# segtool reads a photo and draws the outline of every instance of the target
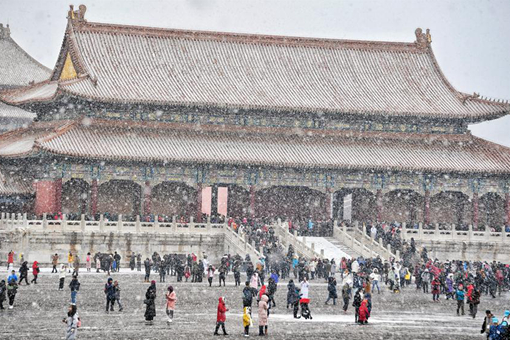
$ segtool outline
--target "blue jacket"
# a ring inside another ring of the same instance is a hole
[[[459,290],[459,288],[456,292],[456,300],[459,301],[464,301],[465,292],[463,290]]]
[[[11,274],[8,278],[7,283],[11,281],[11,279],[12,279],[17,282],[18,280],[18,278],[16,274]]]
[[[491,325],[489,331],[489,335],[488,339],[491,340],[500,340],[501,338],[501,326],[499,325]]]

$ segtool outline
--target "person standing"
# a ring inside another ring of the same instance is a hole
[[[136,260],[137,262],[137,271],[141,271],[142,261],[142,257],[140,253],[137,256]]]
[[[433,301],[435,302],[439,302],[440,290],[441,284],[438,277],[436,276],[433,280],[431,284],[431,290],[433,297]]]
[[[459,311],[461,311],[463,316],[464,315],[465,315],[464,309],[464,305],[465,293],[463,289],[463,286],[460,284],[457,289],[455,295],[456,295],[457,305],[457,314],[459,317]]]
[[[145,317],[145,321],[146,325],[153,325],[153,320],[156,315],[155,301],[156,297],[156,281],[153,280],[148,288],[146,292],[145,297],[144,303],[146,304],[146,310],[144,315]]]
[[[10,279],[7,286],[7,295],[9,302],[9,309],[13,309],[15,298],[15,297],[17,293],[18,286],[17,282],[13,279]]]
[[[217,320],[214,335],[219,335],[218,331],[221,326],[224,335],[228,335],[225,328],[226,317],[226,313],[228,310],[226,307],[226,302],[224,297],[219,297],[219,301],[217,309]]]
[[[268,303],[269,299],[267,295],[263,294],[261,298],[258,305],[258,309],[259,329],[259,336],[263,336],[268,334]]]
[[[72,304],[76,304],[76,300],[77,294],[79,290],[80,286],[80,284],[76,275],[73,275],[73,277],[69,285],[71,292],[71,302]]]
[[[309,308],[310,299],[309,298],[309,284],[305,275],[302,282],[301,283],[300,296],[301,316],[302,316],[306,319],[312,319],[311,312]]]
[[[249,337],[249,330],[250,326],[253,326],[253,322],[251,316],[251,308],[249,307],[244,307],[243,310],[243,319],[244,335],[245,337]]]
[[[55,253],[52,257],[52,272],[50,273],[58,273],[57,269],[58,261],[59,257],[57,253]]]
[[[116,263],[116,271],[119,272],[120,270],[120,262],[122,257],[121,256],[121,255],[116,252],[115,251],[114,258],[114,259]]]
[[[8,269],[14,266],[14,253],[12,250],[8,253],[7,266],[7,270],[10,270]]]
[[[28,263],[25,261],[24,261],[19,269],[20,275],[19,283],[20,285],[24,278],[26,285],[29,285],[28,278],[28,271],[29,271],[28,267]]]
[[[76,305],[70,305],[68,309],[68,312],[67,317],[62,320],[66,325],[66,329],[65,338],[67,340],[75,340],[76,338],[77,331],[78,325],[78,318]]]
[[[132,252],[130,259],[130,267],[131,271],[134,271],[136,264],[136,257],[134,252]]]
[[[348,308],[351,295],[351,289],[348,283],[345,283],[342,288],[342,297],[344,304],[343,303],[343,308],[344,314],[346,314]]]
[[[336,305],[337,293],[337,289],[336,285],[337,285],[336,279],[332,276],[328,278],[328,297],[325,303],[327,305],[330,300],[332,299],[333,301],[333,305]]]
[[[64,285],[66,274],[67,269],[66,268],[65,264],[62,264],[59,273],[59,291],[62,291],[64,287]]]
[[[33,264],[32,269],[34,278],[31,281],[31,283],[37,284],[37,280],[40,270],[39,266],[37,261],[34,261]]]
[[[173,320],[175,308],[175,304],[177,299],[176,294],[172,286],[168,286],[168,290],[166,294],[166,307],[167,323],[171,323]]]
[[[4,310],[3,303],[6,299],[7,286],[5,280],[1,280],[0,283],[0,310]]]
[[[73,259],[74,260],[74,264],[73,273],[72,275],[78,276],[79,272],[80,264],[80,259],[78,255],[76,254]]]
[[[121,301],[121,297],[120,295],[121,289],[119,284],[118,281],[114,281],[115,295],[115,300],[117,303],[119,307],[119,312],[122,312],[123,310],[122,302]]]
[[[355,323],[358,323],[359,319],[359,309],[361,306],[362,301],[361,292],[361,288],[358,288],[354,296],[352,306],[354,307],[355,311]]]
[[[105,285],[104,292],[106,296],[106,313],[113,312],[114,312],[115,296],[115,288],[113,284],[113,280],[112,278],[108,278],[107,282]]]
[[[470,300],[469,299],[470,314],[473,318],[474,319],[476,317],[478,305],[480,302],[480,298],[481,294],[478,288],[475,287],[473,290]]]
[[[91,272],[91,262],[92,264],[91,254],[89,251],[86,256],[86,270],[87,272]]]
[[[374,268],[373,272],[369,276],[372,282],[372,290],[375,291],[376,286],[377,288],[378,294],[380,294],[380,289],[379,284],[381,277],[379,273],[377,268]]]
[[[71,251],[69,251],[68,256],[68,268],[70,274],[71,272],[72,267],[73,269],[74,257]]]
[[[144,262],[145,271],[145,275],[144,282],[149,282],[151,270],[152,265],[150,260],[151,259],[147,258],[146,259]]]

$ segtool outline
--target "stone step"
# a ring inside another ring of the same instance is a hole
[[[334,245],[340,250],[347,254],[353,258],[357,258],[361,255],[349,247],[343,244],[337,239],[333,237],[326,237],[325,239],[327,240]]]

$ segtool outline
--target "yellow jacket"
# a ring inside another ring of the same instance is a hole
[[[253,326],[252,318],[251,317],[248,310],[250,308],[248,307],[244,307],[243,322],[243,327],[249,326]]]
[[[72,254],[69,254],[68,257],[68,263],[73,263],[74,262],[74,258]]]

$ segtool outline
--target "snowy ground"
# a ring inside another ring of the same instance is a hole
[[[78,296],[78,308],[83,324],[79,331],[79,339],[166,339],[170,337],[186,339],[211,339],[215,324],[218,296],[225,296],[230,310],[227,315],[227,329],[230,338],[241,338],[242,287],[233,287],[232,276],[227,277],[227,287],[208,287],[206,283],[176,283],[174,276],[161,285],[158,278],[157,317],[153,326],[144,326],[144,309],[143,300],[148,284],[143,283],[143,275],[138,272],[122,271],[111,276],[121,284],[124,312],[105,313],[103,286],[107,278],[106,274],[80,274],[81,290]],[[509,293],[496,299],[483,298],[476,319],[455,316],[455,302],[443,300],[439,303],[432,303],[431,296],[419,293],[412,287],[405,288],[401,294],[393,294],[387,291],[373,297],[373,309],[369,324],[365,326],[355,325],[352,305],[345,316],[341,310],[341,304],[324,306],[324,301],[328,293],[325,282],[314,280],[311,286],[311,308],[314,320],[293,320],[291,311],[286,309],[286,282],[279,285],[276,299],[277,307],[273,309],[269,319],[269,335],[275,339],[324,339],[328,338],[353,339],[482,339],[480,331],[485,309],[490,309],[500,317],[508,303]],[[67,285],[70,280],[66,277],[66,291],[57,291],[58,274],[50,274],[48,270],[43,270],[37,285],[21,286],[17,296],[14,310],[0,311],[0,339],[63,339],[64,325],[61,321],[65,314],[70,295]],[[173,284],[178,298],[174,324],[167,326],[164,317],[164,295],[167,284]],[[7,273],[3,267],[0,273],[2,279]],[[253,337],[257,331],[254,327],[251,331]]]
[[[320,253],[321,249],[324,249],[324,257],[328,259],[335,259],[335,261],[338,265],[341,261],[341,258],[344,257],[350,260],[351,256],[344,252],[332,243],[323,237],[305,237],[305,242],[311,248],[313,242],[316,252]],[[303,241],[303,237],[297,237],[302,241]]]

